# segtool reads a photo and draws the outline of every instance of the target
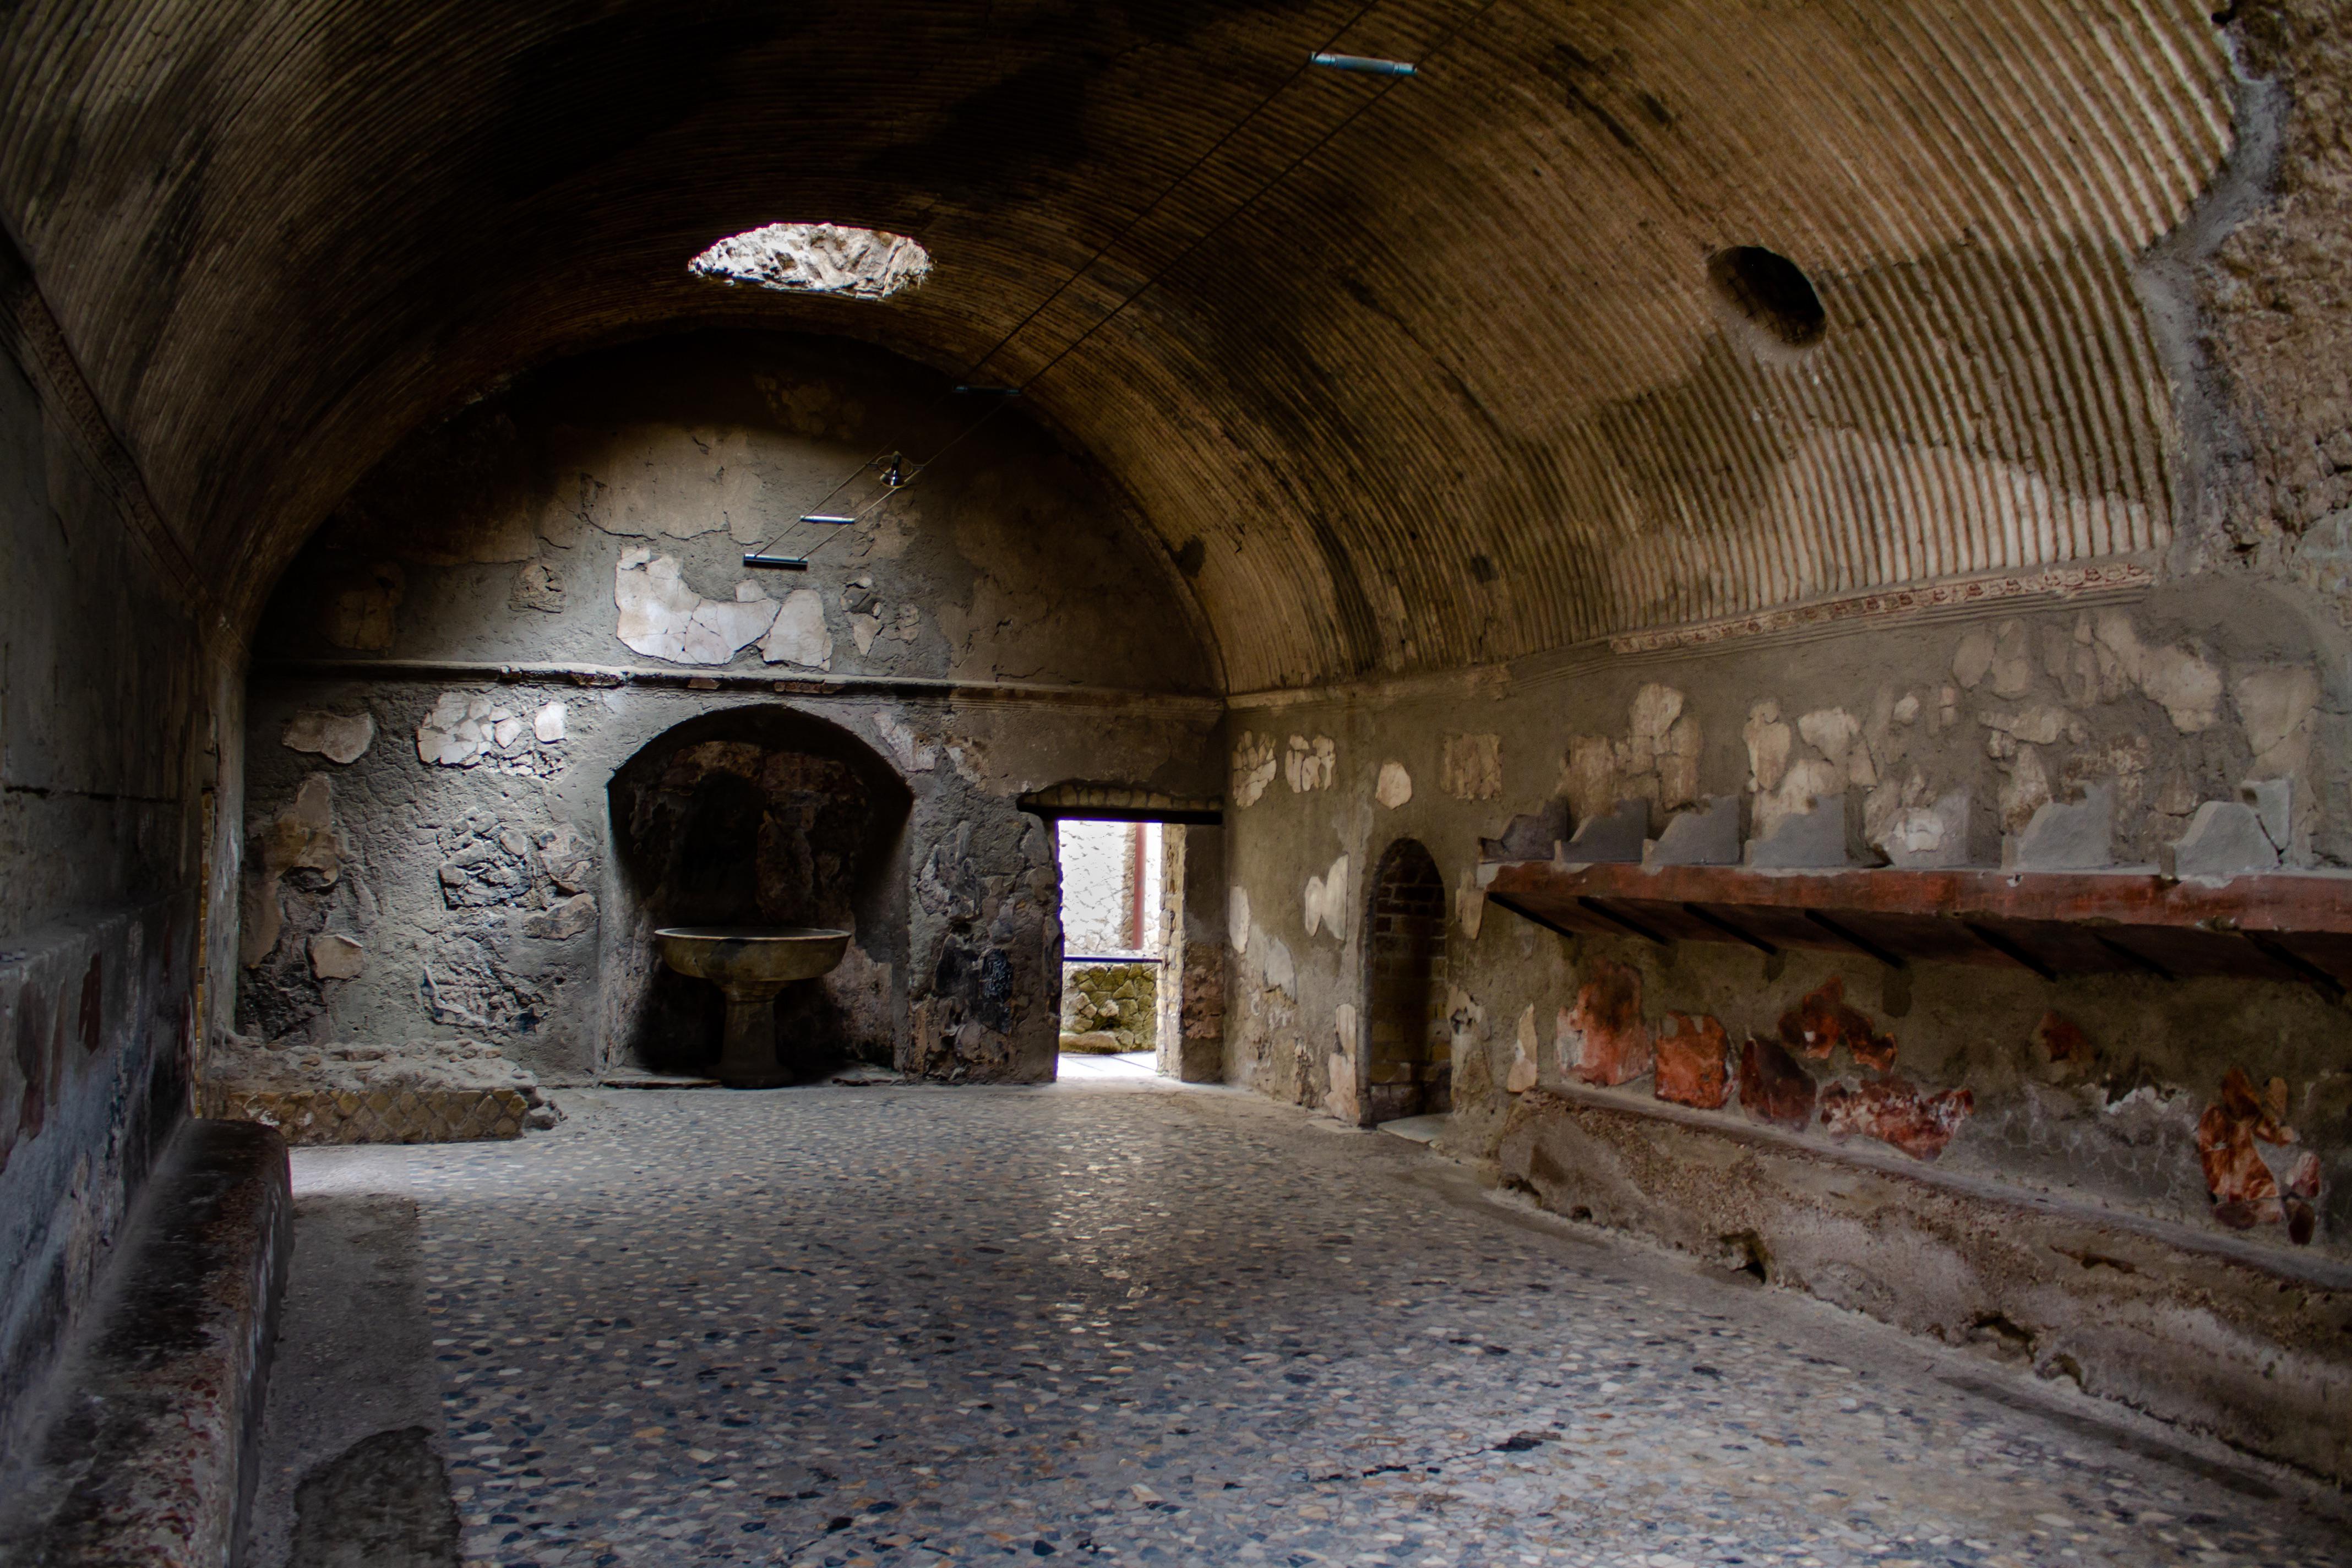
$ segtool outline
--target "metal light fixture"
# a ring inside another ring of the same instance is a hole
[[[750,552],[743,555],[742,562],[745,568],[759,568],[791,571],[807,571],[811,563],[803,557],[772,556],[759,552]]]
[[[1309,57],[1312,64],[1346,72],[1390,78],[1406,78],[1417,75],[1417,68],[1412,63],[1322,51]]]

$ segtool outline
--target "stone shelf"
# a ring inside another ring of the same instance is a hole
[[[1790,947],[1859,953],[1893,965],[1927,960],[2021,968],[2046,977],[2136,972],[2165,978],[2213,975],[2304,982],[2340,999],[2352,985],[2352,875],[2272,872],[2218,882],[2168,880],[2147,868],[2080,872],[2013,872],[1977,868],[1761,869],[1732,866],[1667,866],[1516,861],[1491,865],[1486,892],[1492,902],[1555,931],[1576,934],[1631,935],[1661,943],[1683,941],[1742,943],[1768,953]]]

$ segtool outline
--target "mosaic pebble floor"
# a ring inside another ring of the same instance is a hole
[[[849,1568],[1048,1560],[1129,1564],[1925,1564],[2352,1563],[2352,1533],[2292,1482],[2079,1398],[2040,1412],[2029,1383],[1971,1354],[1924,1345],[1807,1301],[1465,1195],[1455,1169],[1402,1140],[1328,1130],[1242,1094],[1100,1082],[1045,1089],[822,1089],[766,1093],[603,1091],[566,1094],[567,1124],[518,1143],[295,1152],[298,1186],[364,1158],[369,1180],[417,1199],[450,1465],[470,1565],[790,1563]]]

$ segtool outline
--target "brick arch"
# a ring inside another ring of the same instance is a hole
[[[1365,1032],[1368,1086],[1364,1103],[1370,1122],[1450,1110],[1451,1063],[1443,1031],[1446,973],[1444,885],[1433,858],[1418,840],[1401,837],[1383,853],[1368,885]]]

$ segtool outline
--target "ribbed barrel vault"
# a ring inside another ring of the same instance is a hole
[[[245,614],[339,495],[400,437],[501,376],[603,341],[703,322],[765,323],[868,337],[960,374],[1108,243],[1110,251],[978,374],[1033,385],[1024,406],[1105,466],[1188,571],[1236,690],[1473,662],[1858,587],[2140,551],[2165,541],[2172,502],[2169,394],[2133,277],[2135,257],[2180,220],[2230,149],[2229,68],[2207,5],[2164,0],[1374,0],[1279,5],[976,4],[496,4],[469,0],[26,0],[0,32],[0,204],[81,364],[172,522]],[[772,221],[836,221],[915,235],[935,258],[926,285],[883,302],[789,297],[693,279],[685,262],[720,236]],[[1818,345],[1760,349],[1715,300],[1708,258],[1738,245],[1768,247],[1805,269],[1827,315]],[[1295,68],[1323,44],[1424,64],[1396,84]],[[1271,93],[1272,100],[1121,239],[1131,220]],[[1137,283],[1160,280],[1067,353]]]

